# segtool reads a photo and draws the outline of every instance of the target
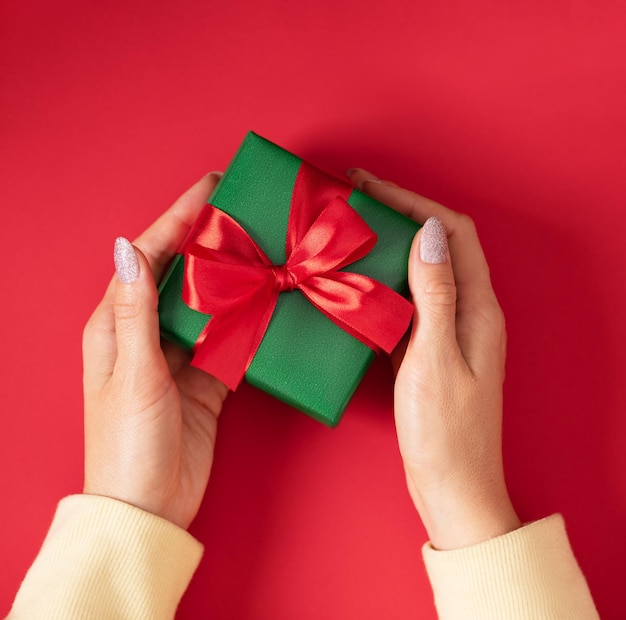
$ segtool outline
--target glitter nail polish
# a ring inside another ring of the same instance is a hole
[[[420,256],[423,262],[431,264],[441,264],[446,262],[448,253],[448,246],[446,230],[440,219],[436,217],[430,217],[425,223],[422,229],[420,245]]]
[[[114,250],[114,260],[117,276],[122,283],[128,284],[136,280],[139,274],[139,267],[135,253],[132,244],[126,239],[122,237],[118,237],[115,241]]]

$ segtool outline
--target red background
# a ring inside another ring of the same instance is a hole
[[[80,491],[82,462],[81,330],[112,273],[112,244],[116,235],[135,236],[203,173],[225,167],[246,131],[252,129],[328,169],[362,166],[474,216],[492,268],[493,281],[508,319],[509,345],[504,447],[510,490],[521,517],[528,520],[563,511],[575,550],[604,619],[622,617],[625,499],[625,396],[623,246],[626,145],[626,9],[620,1],[436,2],[405,0],[391,2],[193,1],[166,2],[115,0],[104,2],[3,1],[0,5],[0,169],[2,297],[1,343],[2,423],[0,458],[0,613],[7,612],[19,582],[40,546],[59,497]],[[221,421],[214,471],[204,505],[191,530],[206,546],[206,555],[180,607],[179,618],[435,618],[420,551],[426,536],[405,490],[392,419],[392,382],[386,361],[375,363],[337,429],[332,431],[247,386],[230,398]]]

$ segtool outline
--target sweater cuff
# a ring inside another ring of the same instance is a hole
[[[435,602],[440,619],[459,618],[470,619],[501,618],[511,620],[531,617],[593,619],[598,618],[588,587],[572,552],[561,515],[553,515],[545,519],[529,524],[514,531],[479,544],[455,550],[443,551],[436,550],[428,543],[421,549],[434,594]]]
[[[126,618],[171,618],[202,556],[203,546],[187,532],[167,520],[115,499],[92,495],[75,495],[64,498],[59,504],[52,524],[38,557],[28,573],[15,601],[10,618],[37,617],[38,610],[45,611],[45,618],[91,617]]]

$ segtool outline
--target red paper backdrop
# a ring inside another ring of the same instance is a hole
[[[622,565],[626,508],[625,399],[623,244],[626,147],[626,9],[620,1],[481,2],[368,1],[166,2],[117,0],[102,2],[3,1],[0,5],[0,166],[2,302],[0,375],[2,379],[0,613],[5,613],[46,532],[58,498],[81,490],[82,432],[80,343],[82,327],[112,273],[112,243],[115,235],[135,236],[204,172],[224,168],[249,128],[338,173],[353,165],[365,167],[474,216],[492,267],[493,281],[508,319],[509,348],[504,445],[511,494],[523,520],[563,511],[576,552],[604,618],[623,618]],[[206,555],[180,607],[179,618],[435,618],[420,551],[426,535],[406,494],[392,420],[392,382],[386,361],[378,361],[358,391],[339,428],[332,431],[247,386],[229,400],[221,422],[214,471],[204,505],[191,530],[206,546]]]

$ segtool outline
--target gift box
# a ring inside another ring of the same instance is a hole
[[[250,383],[331,427],[336,425],[355,390],[379,349],[392,349],[409,325],[413,307],[407,300],[407,261],[411,243],[419,225],[347,184],[250,131],[246,137],[159,286],[159,311],[162,336],[195,354],[192,364],[212,373],[234,390],[243,376]]]

